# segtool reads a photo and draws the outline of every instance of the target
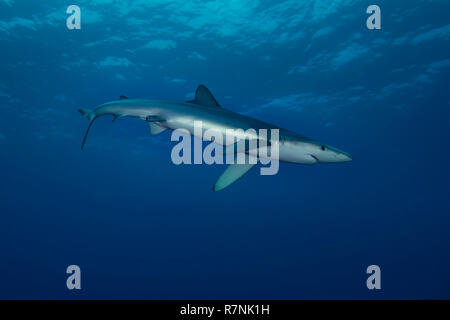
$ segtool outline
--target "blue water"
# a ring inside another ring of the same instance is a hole
[[[449,153],[450,7],[449,1],[325,0],[260,1],[252,0],[220,1],[45,1],[1,0],[0,5],[0,298],[95,298],[204,299],[233,298],[276,299],[331,298],[450,298],[450,240]],[[260,176],[256,169],[224,191],[215,193],[210,189],[225,166],[192,165],[176,166],[170,161],[170,131],[152,137],[143,121],[124,117],[113,124],[109,117],[99,118],[91,131],[85,151],[79,149],[87,121],[78,114],[77,108],[91,108],[119,97],[189,100],[200,82],[208,86],[223,107],[290,129],[352,153],[353,162],[307,166],[282,163],[276,176]],[[66,288],[66,268],[73,263],[82,269],[82,289],[70,291]],[[382,30],[366,29],[366,8],[373,3],[381,6]],[[73,3],[81,7],[81,30],[66,29],[66,8]],[[381,267],[381,290],[366,289],[366,267],[373,264]]]

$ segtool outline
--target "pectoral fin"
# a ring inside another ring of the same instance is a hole
[[[158,116],[148,116],[144,119],[149,123],[151,135],[154,135],[158,134],[166,130],[167,128],[163,126],[162,127],[159,123],[166,121],[166,120]]]
[[[256,164],[231,164],[222,174],[217,181],[213,187],[214,192],[215,191],[219,191],[227,187],[233,183],[240,178],[252,168]]]

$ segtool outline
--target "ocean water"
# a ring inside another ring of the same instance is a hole
[[[1,0],[0,13],[0,298],[125,299],[337,299],[450,298],[450,238],[449,155],[450,5],[448,1],[326,0],[265,1],[249,0],[218,1],[106,0],[45,1]],[[124,95],[133,98],[191,100],[198,84],[205,84],[224,108],[284,127],[347,151],[353,156],[353,162],[307,166],[281,163],[278,175],[261,177],[256,169],[220,193],[210,189],[226,166],[192,165],[175,166],[171,161],[170,131],[152,137],[145,122],[127,117],[112,123],[110,117],[98,118],[91,132],[84,152],[79,147],[88,122],[77,113],[77,108],[91,108]],[[81,290],[66,289],[66,267],[75,264],[81,267]],[[381,30],[368,30],[366,8],[373,3],[381,7]],[[367,266],[378,265],[381,270],[381,290],[367,290]],[[74,4],[81,8],[81,29],[68,30],[66,7]]]

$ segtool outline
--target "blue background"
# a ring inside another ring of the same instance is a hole
[[[448,1],[376,1],[382,11],[382,31],[366,29],[366,9],[373,1],[354,0],[276,1],[239,0],[227,1],[37,1],[1,0],[0,13],[0,298],[116,298],[185,299],[250,298],[258,299],[349,298],[450,298],[450,263],[449,136],[450,6]],[[97,120],[83,153],[79,145],[88,122],[77,113],[77,108],[89,108],[120,97],[189,100],[200,82],[206,84],[224,107],[292,130],[347,151],[355,157],[352,163],[305,166],[282,163],[278,176],[260,176],[256,169],[225,191],[214,193],[210,189],[225,166],[175,166],[170,160],[170,132],[151,137],[144,121],[126,118],[113,123],[106,117]],[[67,291],[65,268],[74,263],[82,268],[82,291]],[[381,291],[369,291],[366,287],[366,268],[373,263],[382,267]],[[66,29],[66,8],[73,3],[82,7],[82,30]]]

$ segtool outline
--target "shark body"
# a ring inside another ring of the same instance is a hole
[[[300,135],[296,133],[256,119],[230,111],[221,107],[209,90],[201,84],[197,89],[194,101],[183,102],[161,100],[129,99],[122,96],[120,100],[110,102],[100,105],[93,110],[83,109],[78,110],[82,115],[90,120],[89,124],[82,142],[81,148],[83,149],[90,129],[96,118],[106,115],[110,115],[114,117],[113,121],[126,116],[139,118],[149,123],[151,134],[157,134],[166,130],[185,129],[192,135],[202,139],[204,131],[212,129],[225,135],[229,129],[241,129],[245,131],[249,129],[279,129],[279,139],[276,143],[279,151],[276,160],[293,163],[306,164],[341,162],[352,161],[351,155],[338,149],[309,138]],[[231,164],[217,181],[212,190],[217,191],[222,190],[237,180],[252,168],[255,164]],[[240,131],[236,131],[236,140],[245,139],[260,139],[256,136],[239,136]],[[199,134],[195,129],[194,121],[202,121],[203,131]],[[266,141],[269,146],[272,141]]]

